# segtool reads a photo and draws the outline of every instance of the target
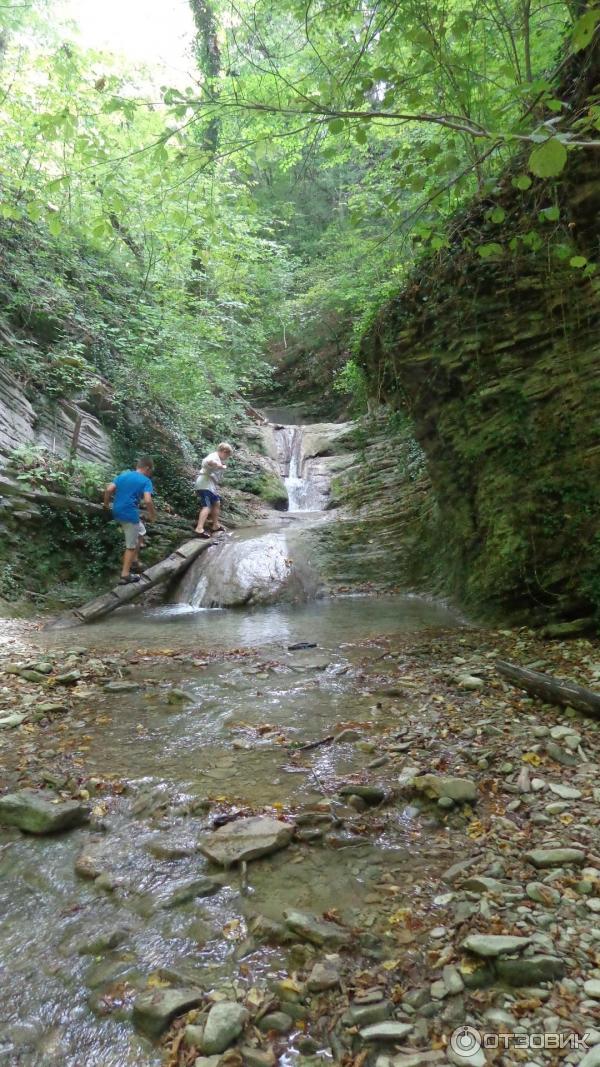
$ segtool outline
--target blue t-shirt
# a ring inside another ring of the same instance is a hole
[[[145,493],[153,493],[153,483],[147,476],[138,471],[132,470],[126,470],[117,476],[114,482],[116,489],[112,509],[113,517],[119,521],[136,523],[140,521],[139,503]]]

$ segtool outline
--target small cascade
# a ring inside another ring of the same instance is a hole
[[[288,492],[288,512],[319,512],[324,510],[327,500],[328,480],[319,470],[319,460],[305,456],[305,440],[304,427],[300,425],[284,425],[275,427],[275,436],[283,480]]]
[[[280,423],[273,419],[269,426],[271,459],[277,459],[288,494],[288,512],[304,513],[306,518],[279,520],[279,528],[266,531],[262,528],[237,532],[202,554],[190,567],[178,584],[173,596],[175,602],[190,604],[195,608],[234,607],[274,604],[280,602],[301,602],[316,598],[322,591],[322,583],[314,564],[314,553],[310,537],[312,528],[324,521],[331,480],[330,468],[323,456],[332,427],[322,424],[302,425],[297,422]],[[294,418],[292,412],[278,411],[277,415]]]

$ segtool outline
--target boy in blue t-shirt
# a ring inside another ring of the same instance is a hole
[[[138,570],[138,554],[141,536],[140,501],[147,506],[149,522],[155,521],[156,513],[152,499],[153,485],[150,477],[153,469],[152,459],[145,456],[139,459],[136,470],[127,470],[118,475],[113,482],[106,486],[104,493],[104,506],[107,510],[110,505],[110,498],[114,494],[112,509],[113,518],[121,524],[125,539],[125,549],[123,557],[120,584],[129,584],[140,580],[140,575],[131,573],[132,569]]]

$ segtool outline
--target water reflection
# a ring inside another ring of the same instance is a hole
[[[419,631],[430,628],[454,628],[465,624],[457,612],[445,605],[423,597],[390,595],[380,597],[356,596],[325,598],[301,604],[279,604],[242,610],[196,609],[180,604],[147,609],[139,607],[125,608],[101,622],[71,631],[54,632],[40,636],[40,640],[54,646],[88,645],[92,647],[113,647],[125,642],[129,647],[136,643],[157,648],[166,643],[183,648],[230,648],[245,645],[256,647],[273,644],[279,645],[306,641],[327,647],[356,639],[367,640],[377,635]]]

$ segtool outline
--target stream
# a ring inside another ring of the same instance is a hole
[[[416,810],[406,803],[388,810],[367,833],[355,824],[361,813],[331,799],[340,781],[364,777],[378,753],[377,736],[400,721],[397,701],[373,696],[371,674],[391,640],[411,634],[454,632],[463,624],[450,609],[423,598],[410,596],[315,598],[319,581],[307,561],[293,563],[294,581],[272,561],[299,554],[305,516],[283,516],[273,528],[240,531],[213,549],[184,578],[171,603],[154,608],[127,607],[102,622],[81,629],[33,634],[28,656],[79,668],[82,678],[70,695],[66,718],[24,748],[42,778],[60,787],[61,754],[70,750],[92,792],[92,827],[41,838],[0,830],[0,933],[3,949],[0,967],[0,1064],[67,1067],[120,1067],[163,1063],[163,1050],[137,1035],[130,1022],[132,998],[146,983],[192,985],[239,997],[287,974],[284,948],[265,945],[249,931],[253,915],[279,922],[287,907],[319,914],[335,908],[347,923],[359,922],[367,894],[386,875],[409,884],[419,871],[425,878],[433,861],[413,851]],[[281,852],[249,865],[249,894],[244,896],[238,871],[217,872],[219,890],[209,897],[172,903],[173,890],[191,878],[216,872],[196,846],[220,814],[317,812],[317,820],[337,802],[342,816],[324,836],[319,830]],[[317,747],[304,759],[292,746],[316,741],[357,722],[370,736]],[[102,850],[98,881],[85,880],[75,872],[75,861],[90,844]],[[290,1065],[298,1061],[302,1028],[286,1037],[279,1062]],[[296,507],[317,500],[300,482],[301,456],[292,470]],[[209,605],[232,602],[230,586],[243,587],[235,611]],[[105,683],[116,678],[132,683],[122,691],[107,691]],[[169,700],[173,688],[184,697]]]
[[[123,1012],[102,1005],[102,995],[117,983],[135,985],[150,973],[226,987],[238,973],[237,948],[247,932],[246,915],[254,911],[276,920],[288,906],[319,913],[335,906],[348,922],[359,915],[364,897],[385,870],[416,869],[409,851],[414,816],[408,807],[397,809],[376,838],[335,840],[326,848],[301,847],[292,859],[287,851],[251,866],[252,897],[241,898],[238,875],[228,874],[218,895],[165,910],[159,898],[172,882],[209,871],[209,863],[196,852],[196,842],[209,823],[206,811],[195,814],[195,804],[214,797],[212,812],[232,805],[245,811],[310,806],[320,802],[336,780],[364,770],[375,753],[346,743],[316,749],[308,769],[291,761],[281,740],[307,742],[327,735],[337,723],[371,720],[381,729],[389,722],[359,681],[368,642],[377,636],[457,625],[449,611],[419,598],[387,597],[376,601],[360,597],[312,602],[295,608],[276,606],[244,611],[162,609],[132,610],[84,630],[43,639],[44,647],[65,656],[74,645],[95,658],[126,646],[140,662],[130,668],[144,683],[138,691],[116,695],[100,690],[91,708],[84,707],[72,730],[83,737],[87,773],[103,782],[108,774],[126,785],[125,794],[105,800],[110,843],[109,871],[118,879],[116,892],[106,893],[76,876],[73,861],[92,834],[86,830],[40,840],[1,833],[0,931],[3,947],[0,1000],[4,1026],[0,1046],[0,1063],[97,1067],[161,1063],[161,1056],[131,1031],[125,997]],[[284,969],[281,950],[262,948],[252,954],[244,982],[250,986]],[[125,948],[80,955],[85,944],[107,928],[126,928]],[[191,699],[180,708],[165,703],[167,684],[182,686]],[[183,854],[158,860],[151,844],[166,837]],[[155,666],[151,652],[172,650],[184,656]],[[197,667],[198,650],[216,653],[216,662]],[[318,648],[288,653],[286,645],[309,641]],[[243,646],[249,654],[240,661],[220,657]]]

